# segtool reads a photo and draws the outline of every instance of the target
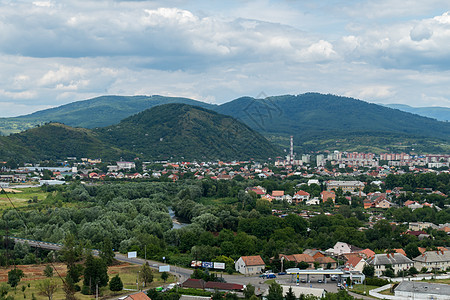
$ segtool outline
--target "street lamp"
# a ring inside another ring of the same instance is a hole
[[[140,271],[138,271],[137,274],[136,287],[137,285],[137,291],[139,291],[139,275]]]

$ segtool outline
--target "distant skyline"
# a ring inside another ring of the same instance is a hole
[[[167,1],[102,1],[86,0],[46,1],[0,0],[0,117],[15,116],[103,95],[157,95],[186,97],[210,103],[219,104],[244,96],[299,94],[310,92],[328,93],[351,97],[378,104],[405,104],[416,107],[435,106],[450,107],[450,8],[447,0],[379,0],[375,1],[353,0],[294,1],[288,0]]]

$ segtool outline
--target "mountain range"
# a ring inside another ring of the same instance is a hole
[[[179,156],[190,157],[190,149],[183,144],[184,138],[203,142],[195,136],[207,136],[208,126],[192,126],[185,130],[183,126],[187,126],[189,118],[170,111],[182,109],[178,106],[167,106],[160,114],[147,118],[138,117],[140,112],[146,109],[168,103],[179,103],[197,106],[196,111],[206,110],[210,114],[214,111],[222,115],[230,116],[240,121],[261,134],[276,146],[265,154],[273,154],[277,146],[288,149],[290,136],[294,136],[295,152],[300,153],[323,150],[368,151],[377,153],[387,151],[399,152],[440,153],[448,153],[450,149],[450,123],[444,122],[391,108],[351,98],[327,94],[308,93],[299,95],[285,95],[257,99],[250,97],[242,97],[220,105],[214,105],[186,98],[178,98],[158,96],[105,96],[77,102],[19,117],[0,119],[0,130],[7,134],[49,122],[57,122],[72,126],[92,129],[92,139],[102,135],[101,141],[129,153],[144,153],[155,156],[157,152],[146,149],[147,145],[141,145],[137,136],[138,131],[152,136],[153,142],[164,148],[163,156]],[[222,137],[235,134],[231,125],[234,121],[229,121],[227,126],[220,125],[217,129]],[[164,116],[180,119],[185,123],[175,124]],[[161,129],[167,130],[163,133],[173,138],[169,141],[157,130]],[[202,157],[209,151],[216,151],[212,148],[205,152],[194,152]],[[261,150],[255,150],[250,153],[259,154]],[[244,138],[248,140],[247,134],[256,134],[247,132]],[[223,144],[232,147],[229,141]],[[150,124],[155,131],[149,131]],[[173,128],[174,132],[170,133],[169,128]],[[221,145],[216,141],[212,145]]]
[[[50,123],[30,129],[20,133],[0,137],[0,160],[36,161],[62,159],[68,157],[88,157],[101,158],[105,160],[130,159],[138,158],[146,160],[155,159],[167,159],[171,158],[192,160],[197,159],[213,160],[264,159],[275,156],[280,153],[279,149],[268,141],[261,135],[235,119],[201,107],[177,103],[172,103],[153,107],[131,116],[114,125],[92,129],[80,128],[75,128],[59,123]]]
[[[408,105],[402,104],[387,104],[385,106],[403,111],[431,118],[433,118],[440,121],[450,121],[450,108],[446,107],[412,107]]]

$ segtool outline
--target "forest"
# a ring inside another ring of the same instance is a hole
[[[416,236],[402,234],[408,229],[406,224],[391,225],[390,221],[408,222],[413,221],[432,221],[436,223],[444,223],[450,220],[450,208],[438,209],[426,207],[412,211],[407,208],[394,208],[381,212],[387,218],[379,220],[373,217],[377,212],[370,214],[358,206],[342,205],[338,208],[322,205],[312,209],[308,219],[298,216],[306,208],[275,201],[271,203],[258,198],[253,192],[245,192],[246,187],[259,184],[271,188],[294,188],[299,181],[253,180],[216,181],[209,179],[172,182],[107,182],[97,185],[84,185],[77,183],[60,186],[42,186],[47,195],[45,200],[22,207],[17,210],[11,209],[4,210],[1,225],[2,234],[8,227],[9,235],[37,240],[60,243],[70,234],[79,242],[99,250],[106,238],[111,241],[113,249],[120,252],[137,251],[140,256],[160,260],[165,256],[168,263],[187,266],[192,259],[222,261],[228,263],[228,269],[232,268],[232,261],[243,255],[260,254],[266,262],[281,253],[288,254],[300,253],[307,248],[327,249],[339,241],[349,243],[361,248],[369,248],[378,252],[388,249],[409,247],[412,256],[419,246],[431,248],[449,245],[449,238],[443,231],[429,230],[432,238],[419,241]],[[47,259],[43,256],[37,257],[30,249],[18,245],[13,258],[18,264]],[[179,221],[190,224],[174,230],[169,208],[173,209]],[[280,210],[287,211],[281,216],[276,214]]]

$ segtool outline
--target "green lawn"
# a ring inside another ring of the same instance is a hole
[[[47,197],[47,193],[42,191],[39,187],[34,187],[32,188],[11,189],[7,189],[8,192],[6,196],[3,192],[0,195],[0,210],[10,208],[12,208],[12,206],[8,199],[9,198],[15,207],[21,207],[27,205],[34,200],[39,202],[43,200]]]
[[[368,285],[359,284],[357,285],[353,285],[353,289],[350,289],[350,291],[351,291],[358,294],[365,295],[369,295],[369,291],[373,289],[378,288],[378,286],[374,286]],[[365,290],[365,294],[364,292]]]

